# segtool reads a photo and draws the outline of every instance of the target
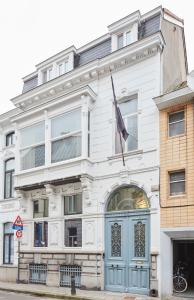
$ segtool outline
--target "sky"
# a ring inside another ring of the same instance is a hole
[[[27,75],[35,71],[35,65],[42,61],[72,45],[78,48],[87,43],[108,32],[107,26],[125,16],[139,9],[142,15],[152,9],[161,5],[171,11],[184,20],[185,26],[185,32],[189,71],[194,70],[194,23],[193,0],[182,1],[174,0],[137,0],[133,1],[127,0],[73,0],[75,1],[59,0],[0,0],[0,85],[1,89],[0,100],[0,114],[14,108],[10,99],[22,93],[22,78]]]

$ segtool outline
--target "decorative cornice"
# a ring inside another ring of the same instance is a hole
[[[40,104],[40,102],[48,102],[52,97],[56,99],[56,96],[62,92],[65,94],[70,92],[68,91],[74,90],[79,87],[88,84],[97,78],[104,76],[109,74],[110,68],[114,71],[120,70],[120,69],[139,62],[154,55],[159,51],[163,49],[164,44],[164,40],[160,32],[157,33],[142,40],[135,42],[132,44],[114,52],[104,57],[105,58],[98,59],[87,64],[79,67],[71,71],[44,84],[37,87],[32,90],[27,92],[12,99],[11,100],[15,106],[19,107],[22,109],[27,109]]]
[[[87,96],[91,99],[90,100],[92,103],[96,101],[97,96],[93,90],[88,86],[84,86],[80,88],[75,90],[72,89],[67,92],[69,93],[65,93],[64,91],[57,92],[54,88],[50,90],[50,94],[46,97],[41,99],[40,97],[39,100],[34,106],[27,109],[23,108],[23,111],[19,114],[18,114],[11,119],[12,122],[18,121],[19,119],[26,118],[27,116],[37,112],[37,110],[40,111],[40,109],[47,109],[55,105],[56,100],[58,105],[60,103],[66,102],[72,99],[74,101],[79,98],[80,100],[83,96]]]

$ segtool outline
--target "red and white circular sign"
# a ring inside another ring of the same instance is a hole
[[[16,232],[16,236],[17,238],[21,238],[22,236],[22,230],[17,230]]]

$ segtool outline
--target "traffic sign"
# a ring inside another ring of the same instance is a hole
[[[22,236],[22,230],[17,230],[16,232],[16,236],[17,238],[21,238]]]
[[[14,230],[18,230],[19,231],[23,230],[23,223],[20,216],[18,215],[14,222],[12,227]]]

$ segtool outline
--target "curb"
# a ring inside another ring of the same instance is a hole
[[[65,295],[55,294],[53,293],[51,294],[47,292],[40,291],[36,291],[28,290],[30,291],[20,289],[8,288],[0,287],[0,291],[5,291],[17,293],[21,293],[31,295],[42,297],[55,298],[59,299],[72,300],[94,300],[92,299],[87,297],[85,298],[78,296]]]

